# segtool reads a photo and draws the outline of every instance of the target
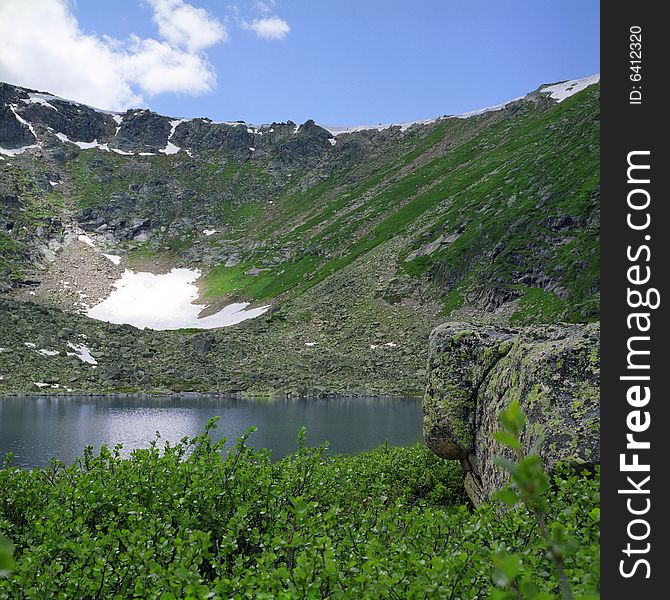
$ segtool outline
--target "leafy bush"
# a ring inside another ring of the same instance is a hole
[[[511,475],[511,481],[494,495],[510,508],[523,505],[534,519],[540,533],[540,542],[538,546],[552,562],[560,583],[561,595],[566,600],[573,600],[574,596],[566,571],[566,559],[579,549],[579,542],[572,532],[559,520],[550,520],[548,494],[550,487],[550,479],[537,452],[542,440],[538,438],[528,454],[524,451],[521,441],[521,433],[526,423],[526,416],[520,407],[517,399],[498,415],[501,429],[494,433],[494,438],[504,446],[515,452],[516,462],[498,456],[496,462]],[[523,559],[520,555],[501,550],[495,560],[496,569],[494,579],[505,591],[496,590],[494,597],[498,600],[513,600],[517,599],[538,600],[551,599],[553,595],[541,593],[534,581],[535,573],[524,569]],[[595,507],[589,515],[595,522],[599,522],[599,508]],[[579,596],[583,599],[597,597],[594,584],[592,591]]]
[[[156,443],[123,459],[119,449],[102,448],[97,456],[89,447],[76,464],[68,467],[55,461],[47,469],[23,470],[6,467],[0,471],[0,534],[14,543],[14,565],[8,577],[0,579],[0,598],[298,598],[481,598],[493,592],[493,562],[501,550],[518,554],[539,590],[551,593],[559,589],[549,561],[540,548],[538,526],[525,510],[502,512],[491,504],[474,509],[465,505],[460,465],[439,459],[421,444],[405,448],[382,447],[356,456],[328,456],[325,447],[305,448],[301,432],[296,453],[273,463],[269,452],[250,449],[242,438],[229,453],[207,435],[213,422],[202,436],[160,449]],[[598,505],[599,474],[561,472],[554,480],[549,499],[551,519],[561,523],[580,541],[580,551],[566,559],[565,571],[576,593],[597,587],[599,529],[595,511]]]

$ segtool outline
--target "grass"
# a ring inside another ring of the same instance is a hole
[[[532,322],[539,323],[550,323],[559,320],[565,310],[565,302],[555,295],[540,288],[528,288],[518,302],[519,309],[514,313],[510,319],[510,325],[524,325]]]
[[[589,89],[545,111],[532,111],[478,127],[476,121],[455,119],[442,122],[425,138],[412,142],[411,149],[374,164],[362,178],[348,182],[338,170],[305,191],[288,192],[277,200],[275,212],[263,214],[256,232],[269,243],[246,262],[244,267],[259,266],[279,247],[315,247],[319,256],[307,255],[272,268],[254,278],[217,266],[207,278],[207,295],[236,294],[262,300],[287,292],[297,296],[387,241],[399,236],[416,240],[416,246],[426,243],[426,237],[411,237],[422,228],[435,233],[459,231],[457,240],[429,256],[403,262],[413,246],[406,245],[398,257],[402,270],[413,277],[433,279],[447,288],[443,300],[447,313],[461,305],[466,288],[513,287],[519,272],[538,270],[561,280],[569,299],[559,316],[557,301],[550,307],[547,300],[534,311],[528,303],[518,319],[564,318],[578,321],[597,310],[597,240],[592,232],[554,231],[544,223],[552,214],[586,218],[593,209],[592,193],[599,183],[597,144],[598,128],[591,115],[596,93]],[[448,138],[450,145],[437,156],[418,162],[398,179],[384,183],[403,167],[417,161],[431,148]],[[577,252],[588,266],[578,267],[572,255]],[[298,226],[287,232],[287,224],[302,219]],[[562,244],[566,235],[575,235],[575,241]],[[543,205],[539,199],[548,194],[551,198]],[[297,176],[292,189],[300,184]]]

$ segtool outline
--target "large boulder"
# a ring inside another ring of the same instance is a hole
[[[450,322],[437,328],[431,333],[428,382],[423,406],[424,418],[423,429],[425,442],[439,457],[461,460],[466,472],[466,485],[469,496],[475,504],[488,500],[493,492],[504,484],[507,475],[493,462],[495,456],[514,457],[492,438],[498,428],[498,414],[515,398],[528,418],[521,441],[528,452],[538,438],[542,440],[539,451],[546,468],[551,471],[559,461],[577,466],[590,466],[600,462],[599,443],[599,324],[579,325],[540,325],[518,330]]]

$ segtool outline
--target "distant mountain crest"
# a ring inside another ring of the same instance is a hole
[[[381,131],[398,127],[401,133],[413,127],[429,125],[448,118],[468,118],[490,112],[498,111],[533,94],[545,93],[558,102],[599,81],[599,74],[591,77],[541,87],[530,94],[497,105],[459,114],[397,124],[336,127],[317,124],[310,120],[299,126],[292,122],[253,126],[242,121],[216,122],[203,118],[187,120],[162,116],[145,109],[132,109],[122,113],[101,110],[47,93],[0,83],[0,155],[13,156],[41,146],[44,136],[53,135],[62,143],[73,144],[82,149],[94,148],[119,154],[173,154],[183,150],[188,153],[195,151],[217,149],[239,152],[243,155],[263,149],[269,145],[265,141],[271,139],[272,145],[285,142],[293,135],[308,135],[325,151],[336,144],[337,136],[365,131]]]

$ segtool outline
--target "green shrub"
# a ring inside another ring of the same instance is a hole
[[[492,592],[491,564],[501,549],[523,555],[524,565],[542,591],[554,592],[559,588],[548,560],[536,543],[539,537],[535,521],[522,509],[504,514],[489,504],[475,510],[465,504],[460,465],[437,458],[421,444],[403,448],[384,446],[356,456],[329,456],[325,447],[305,448],[301,431],[296,452],[275,463],[267,450],[253,451],[242,438],[230,452],[211,440],[208,429],[202,436],[160,449],[157,442],[124,460],[117,449],[102,448],[97,456],[89,447],[76,464],[68,467],[55,461],[46,469],[24,470],[6,467],[0,471],[0,534],[14,543],[14,566],[9,576],[0,580],[0,598],[301,598],[479,598]],[[599,530],[593,514],[598,504],[598,475],[563,473],[555,478],[549,501],[551,519],[562,522],[580,541],[580,552],[566,559],[565,570],[575,591],[589,589],[594,585],[591,567],[596,564]]]

